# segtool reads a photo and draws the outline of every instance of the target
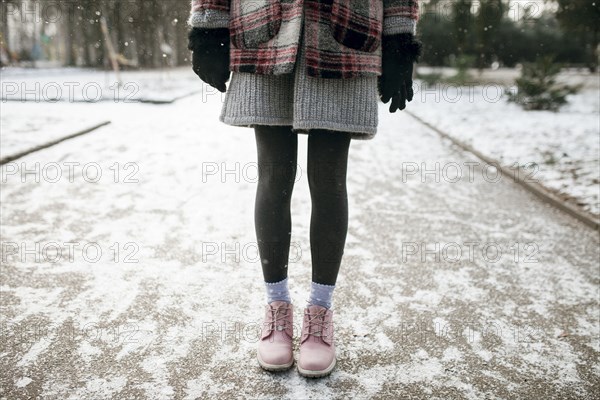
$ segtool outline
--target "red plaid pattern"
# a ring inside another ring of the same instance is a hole
[[[196,12],[209,9],[213,10],[226,11],[230,11],[230,0],[192,0],[192,12]]]
[[[368,10],[369,15],[363,15],[355,12],[352,8],[350,2],[338,1],[333,0],[331,11],[331,26],[334,38],[340,43],[348,47],[367,52],[373,52],[380,45],[380,36],[382,32],[383,16],[383,10],[380,3],[376,1],[370,2]]]
[[[292,72],[296,59],[300,37],[300,20],[304,14],[304,40],[307,74],[312,77],[331,78],[350,78],[367,75],[379,75],[381,71],[381,41],[384,19],[388,17],[398,17],[417,21],[419,8],[417,0],[193,0],[193,5],[197,10],[206,9],[230,11],[229,25],[232,42],[230,57],[230,70],[263,74],[279,74]]]
[[[419,8],[417,0],[399,0],[394,1],[384,2],[386,4],[384,12],[385,16],[398,16],[418,20],[419,16]]]
[[[231,10],[231,14],[237,16],[230,19],[229,28],[231,36],[232,44],[239,48],[254,48],[274,37],[279,31],[282,21],[281,2],[268,0],[266,1],[258,1],[251,3],[251,7],[240,7],[239,3],[235,2]]]

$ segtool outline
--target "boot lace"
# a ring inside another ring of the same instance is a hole
[[[318,337],[327,337],[328,335],[323,335],[323,329],[329,328],[329,323],[325,322],[324,318],[325,316],[326,310],[321,310],[315,314],[308,313],[308,336],[312,335]],[[317,329],[312,330],[313,326]]]
[[[269,332],[274,330],[281,331],[287,329],[289,321],[286,319],[288,315],[289,309],[288,307],[281,305],[277,307],[270,307],[271,316],[271,320],[263,323],[268,326]]]

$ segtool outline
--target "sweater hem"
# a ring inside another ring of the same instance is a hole
[[[251,127],[255,125],[292,126],[293,125],[292,120],[287,118],[269,117],[224,117],[222,114],[219,119],[223,123],[233,126]]]
[[[292,130],[296,131],[296,133],[307,133],[311,130],[318,129],[327,130],[337,132],[343,132],[350,133],[352,139],[361,140],[368,140],[373,139],[377,131],[377,127],[322,121],[313,121],[309,120],[293,121],[288,118],[266,117],[256,117],[258,116],[228,118],[221,115],[218,119],[223,123],[231,126],[246,127],[251,128],[256,125],[285,126],[292,126]]]
[[[414,35],[416,34],[416,20],[410,18],[398,16],[390,16],[384,18],[383,25],[383,35],[392,35],[402,33],[410,33]]]
[[[377,126],[367,126],[355,124],[349,124],[341,122],[339,123],[327,121],[313,120],[300,120],[294,122],[294,129],[304,129],[308,130],[315,129],[320,129],[333,131],[350,133],[353,139],[360,139],[365,140],[372,139],[375,135],[377,131]]]

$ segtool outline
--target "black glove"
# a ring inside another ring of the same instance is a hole
[[[398,109],[402,110],[406,108],[406,101],[412,101],[414,93],[412,86],[413,63],[418,60],[421,53],[421,43],[410,33],[401,33],[393,35],[384,35],[382,38],[382,74],[378,80],[378,87],[380,98],[384,104],[392,100],[389,110],[392,114]]]
[[[192,62],[193,66],[193,70],[200,78],[200,79],[221,92],[226,92],[226,87],[225,83],[229,80],[230,73],[229,68],[229,63],[230,37],[228,28],[215,28],[209,29],[193,28],[189,31],[188,40],[189,38],[188,49],[193,51]]]

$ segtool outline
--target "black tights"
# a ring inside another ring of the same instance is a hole
[[[323,284],[334,285],[338,276],[348,228],[348,203],[346,187],[346,176],[348,153],[350,142],[350,134],[320,130],[311,130],[308,139],[308,158],[307,171],[312,204],[310,235],[312,270],[312,281]],[[255,207],[255,226],[264,279],[267,282],[277,282],[286,278],[291,236],[291,221],[290,204],[296,174],[297,158],[297,134],[293,132],[289,126],[256,126],[255,131],[257,146],[259,176]]]

